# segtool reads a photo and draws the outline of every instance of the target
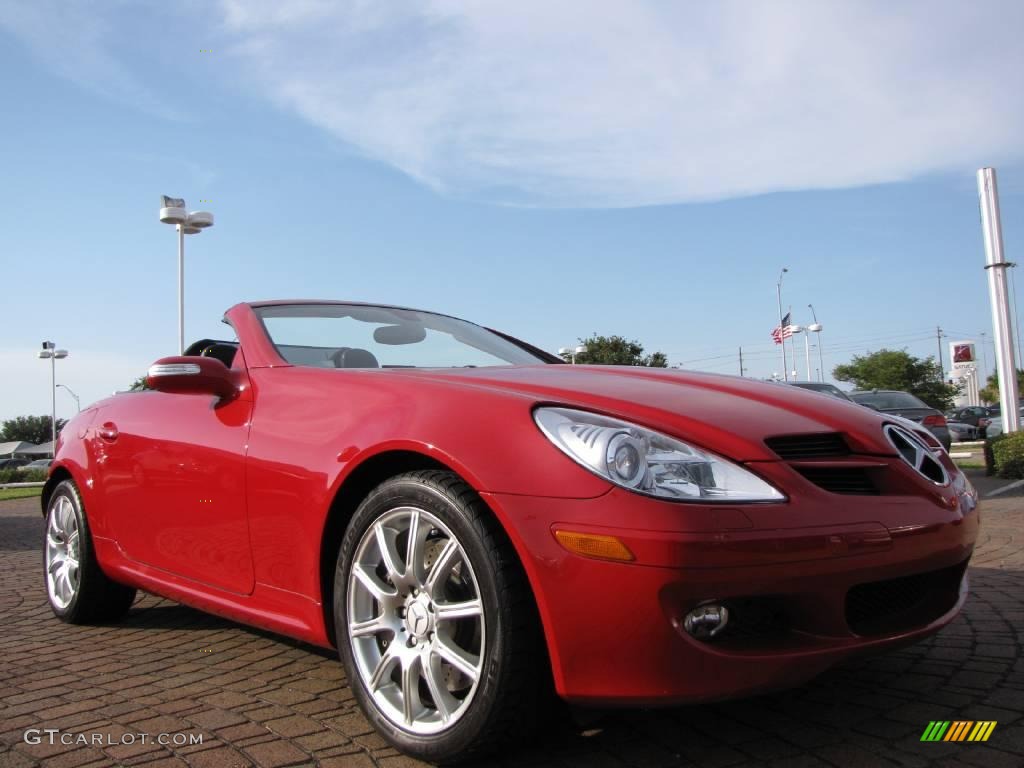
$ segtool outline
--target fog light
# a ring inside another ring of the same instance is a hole
[[[697,607],[689,612],[684,619],[684,628],[692,636],[699,639],[704,639],[713,637],[719,633],[726,627],[729,617],[729,611],[725,606],[714,603],[708,603]]]

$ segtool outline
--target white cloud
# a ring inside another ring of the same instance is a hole
[[[223,0],[224,31],[252,87],[363,152],[447,194],[537,205],[634,205],[715,199],[780,190],[853,186],[899,180],[946,169],[965,169],[1020,157],[1024,132],[1024,98],[1019,83],[1024,53],[1016,38],[1024,25],[1024,5],[1018,2],[777,0],[767,3],[732,0],[688,4],[655,0],[519,0],[511,4],[481,0],[427,0],[414,6],[365,0],[284,2],[275,0]]]

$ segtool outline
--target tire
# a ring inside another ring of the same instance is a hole
[[[478,495],[454,473],[442,471],[417,471],[390,478],[370,493],[353,515],[341,544],[335,572],[333,602],[339,652],[354,694],[369,721],[390,745],[411,756],[433,762],[459,762],[529,738],[551,693],[550,668],[533,597],[521,565],[502,529]],[[418,543],[410,554],[409,539]],[[386,566],[385,548],[392,566]]]
[[[65,480],[56,486],[47,505],[45,540],[43,546],[43,576],[49,604],[54,614],[64,622],[72,624],[113,621],[122,618],[134,601],[136,590],[112,581],[102,572],[96,559],[85,511],[77,488],[73,481]]]

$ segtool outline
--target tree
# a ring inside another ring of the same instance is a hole
[[[580,344],[586,347],[586,351],[576,355],[576,362],[582,364],[641,366],[667,368],[667,356],[660,351],[644,356],[644,348],[637,340],[629,341],[620,336],[602,336],[595,334],[586,339],[580,339]],[[562,357],[569,361],[572,355],[566,354]]]
[[[135,379],[127,391],[131,392],[135,392],[150,389],[146,381],[147,376],[142,376]]]
[[[982,401],[988,403],[1000,403],[1000,398],[998,378],[998,374],[995,372],[987,378],[986,386],[979,391],[979,395]],[[1018,385],[1018,391],[1024,396],[1024,370],[1017,369]]]
[[[22,416],[4,421],[0,433],[0,441],[21,441],[39,444],[49,442],[52,438],[51,426],[52,422],[49,415],[43,416]],[[66,419],[57,419],[57,433],[61,430],[66,423]]]
[[[863,356],[855,356],[848,364],[836,366],[832,376],[839,381],[851,382],[859,389],[885,389],[907,391],[916,396],[930,406],[943,411],[953,408],[953,400],[960,390],[959,386],[946,384],[942,377],[941,368],[932,357],[922,359],[912,356],[904,350],[883,349]]]

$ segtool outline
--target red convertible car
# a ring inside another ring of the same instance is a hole
[[[980,526],[975,491],[933,438],[885,415],[814,393],[740,378],[651,368],[573,365],[506,335],[449,316],[388,306],[335,302],[281,301],[238,304],[225,316],[238,341],[204,340],[148,369],[148,390],[119,394],[87,409],[65,426],[41,503],[46,516],[45,579],[51,609],[66,622],[111,621],[128,612],[137,588],[318,645],[337,648],[358,702],[385,739],[407,753],[434,761],[464,758],[523,735],[552,691],[576,705],[652,705],[733,697],[798,684],[853,654],[907,644],[937,631],[957,614],[966,596],[966,567]]]

